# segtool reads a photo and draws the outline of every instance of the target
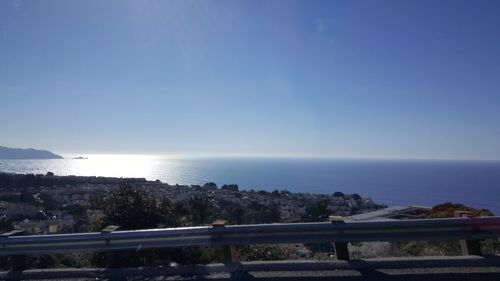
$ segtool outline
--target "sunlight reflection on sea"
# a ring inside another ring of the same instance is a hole
[[[85,155],[89,159],[33,160],[0,160],[0,171],[14,173],[23,173],[44,174],[50,171],[58,175],[125,177],[145,178],[149,180],[158,180],[171,184],[203,184],[212,180],[218,184],[237,184],[244,189],[267,190],[284,189],[296,192],[331,193],[338,191],[346,193],[356,193],[371,197],[378,202],[390,205],[407,205],[412,204],[431,205],[448,201],[458,202],[481,208],[486,208],[500,212],[497,200],[500,196],[500,161],[449,161],[403,160],[304,159],[222,158],[183,158],[143,155]]]

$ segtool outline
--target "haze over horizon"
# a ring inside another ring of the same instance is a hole
[[[61,155],[112,153],[178,155],[319,156],[327,157],[500,160],[500,30],[500,1],[286,1],[42,1],[0,1],[0,146],[46,149]]]
[[[253,159],[300,159],[307,160],[305,159],[344,160],[365,160],[369,161],[373,160],[388,161],[490,161],[499,162],[500,159],[461,158],[460,157],[448,158],[435,158],[416,156],[411,157],[405,156],[394,157],[381,155],[362,156],[356,155],[326,155],[304,154],[272,154],[268,153],[264,154],[250,153],[252,154],[236,153],[201,153],[163,152],[129,152],[125,151],[121,152],[102,153],[88,152],[70,152],[60,153],[49,151],[66,159],[76,159],[80,158],[97,160],[101,159],[109,160],[113,159],[117,161],[121,160],[133,161],[134,159],[144,161],[166,159],[164,160],[185,159]],[[49,150],[32,147],[13,147],[13,148],[42,150],[44,152]],[[37,159],[25,158],[23,160],[35,160]],[[3,160],[10,160],[5,158]]]

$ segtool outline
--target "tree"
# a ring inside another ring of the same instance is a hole
[[[190,220],[193,225],[200,225],[212,223],[216,219],[216,211],[214,205],[210,202],[208,198],[196,196],[190,198],[187,203],[188,207],[187,207],[190,213]]]
[[[334,197],[344,197],[344,193],[343,193],[339,191],[335,192],[333,194]]]
[[[178,225],[178,221],[173,213],[173,209],[172,205],[168,199],[157,199],[140,189],[138,189],[127,183],[123,183],[117,191],[110,193],[97,203],[104,215],[99,226],[101,229],[107,225],[119,225],[121,230],[130,230],[163,227],[173,227]],[[176,249],[172,250],[164,249],[148,249],[140,252],[132,251],[127,251],[100,253],[95,253],[92,257],[92,262],[99,266],[114,267],[151,265],[160,258],[174,258],[180,255],[181,250]]]
[[[59,210],[62,206],[55,200],[54,200],[50,194],[41,192],[39,195],[40,200],[44,203],[39,204],[45,209],[50,210]]]
[[[233,204],[229,205],[225,208],[226,214],[225,218],[229,220],[229,224],[243,224],[244,222],[244,218],[245,210],[240,205],[236,204]]]
[[[238,191],[239,189],[238,185],[236,184],[230,184],[228,185],[224,184],[221,188],[221,189],[231,191]]]
[[[101,202],[101,208],[104,214],[101,227],[112,224],[119,225],[121,229],[128,230],[151,228],[155,228],[159,225],[172,227],[179,225],[172,211],[171,205],[168,199],[163,199],[159,200],[153,197],[142,190],[138,189],[124,182],[118,191],[109,193]]]
[[[324,200],[320,201],[315,204],[307,206],[305,212],[302,216],[302,220],[306,222],[317,222],[324,221],[325,217],[326,219],[330,213],[328,209],[328,201]]]
[[[207,189],[217,189],[217,184],[213,182],[208,182],[204,184],[203,187]]]
[[[355,193],[351,196],[354,200],[359,201],[363,200],[362,199],[362,198],[359,194]]]
[[[244,223],[248,223],[252,224],[259,223],[268,223],[279,222],[281,218],[281,215],[278,207],[276,203],[272,203],[267,206],[256,201],[252,201],[247,207],[247,212],[244,217]]]
[[[7,219],[6,215],[0,215],[0,232],[2,232],[10,230],[10,224]]]

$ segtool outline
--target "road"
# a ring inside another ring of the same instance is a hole
[[[345,261],[324,262],[312,261],[293,261],[253,262],[201,265],[172,265],[161,267],[122,269],[67,269],[29,270],[22,272],[0,272],[0,280],[50,280],[67,281],[134,280],[249,280],[262,281],[266,280],[281,281],[310,281],[315,280],[324,281],[328,280],[345,281],[383,280],[411,281],[422,280],[428,281],[435,280],[445,281],[450,280],[500,280],[500,256],[481,257],[475,256],[461,257],[429,257],[407,258],[387,258]]]

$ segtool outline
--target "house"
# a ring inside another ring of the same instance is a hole
[[[416,219],[425,218],[425,216],[431,212],[431,207],[419,206],[394,206],[383,209],[366,213],[359,214],[350,216],[344,218],[345,221],[382,221],[395,220],[412,219]]]
[[[30,234],[43,234],[48,232],[48,226],[45,221],[35,220],[24,219],[24,220],[19,222],[13,223],[13,226],[15,230],[24,230],[25,233]]]

